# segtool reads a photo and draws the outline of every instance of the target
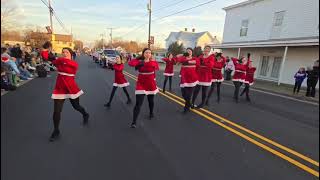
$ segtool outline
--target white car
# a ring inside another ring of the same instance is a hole
[[[161,59],[165,57],[161,56],[155,56],[155,60],[159,63],[166,63]]]
[[[115,58],[117,57],[115,56],[120,54],[115,50],[111,49],[105,49],[104,51],[103,49],[102,57],[101,59],[103,63],[102,62],[104,68],[105,67],[112,68],[113,66],[116,62]]]

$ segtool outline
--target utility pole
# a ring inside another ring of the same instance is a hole
[[[48,0],[49,8],[50,17],[50,21],[51,31],[53,35],[53,24],[52,20],[53,12],[53,8],[51,6],[51,0]]]
[[[151,35],[151,8],[152,10],[151,6],[152,8],[151,3],[152,0],[149,0],[148,8],[149,14],[149,26],[148,41],[148,48],[150,48],[151,42],[151,37],[150,39]]]
[[[51,35],[51,41],[53,41],[53,33],[54,35],[53,26],[52,18],[53,14],[53,8],[51,6],[51,0],[48,0],[49,10],[50,17],[50,21]]]
[[[110,35],[111,47],[113,50],[113,43],[112,34],[112,30],[116,28],[106,28],[110,30]]]
[[[103,50],[104,48],[105,50],[104,42],[104,38],[103,40],[104,34],[100,34],[100,35],[102,39]]]

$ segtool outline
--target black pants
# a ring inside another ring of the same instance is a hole
[[[54,128],[55,130],[59,130],[59,126],[61,117],[61,114],[63,106],[65,99],[55,99],[54,102],[54,109],[53,118]],[[73,108],[78,111],[84,116],[88,114],[82,106],[80,105],[79,101],[79,97],[75,99],[70,99],[70,101],[72,105]]]
[[[210,98],[211,97],[213,92],[214,92],[215,85],[217,85],[217,100],[220,101],[220,92],[221,82],[213,82],[211,86],[208,94],[207,103],[209,102]]]
[[[181,88],[182,95],[185,101],[185,110],[189,109],[191,106],[191,95],[192,97],[194,87],[183,87],[185,88]]]
[[[169,78],[169,89],[171,92],[172,86],[172,76],[165,76],[164,84],[163,87],[163,91],[165,91],[167,81]]]
[[[227,70],[225,71],[226,75],[226,80],[229,80],[227,81],[231,80],[231,76],[232,70]]]
[[[298,93],[299,93],[301,86],[302,82],[300,82],[296,81],[294,86],[293,93],[297,92]]]
[[[194,105],[196,99],[201,89],[202,89],[202,98],[201,105],[204,105],[206,99],[207,93],[207,91],[208,87],[206,86],[197,85],[194,90],[192,98],[192,104]]]
[[[137,95],[136,96],[136,103],[134,109],[133,117],[133,121],[132,123],[136,124],[136,121],[140,112],[140,110],[144,100],[144,97],[147,96],[143,94],[139,94]],[[153,114],[154,104],[154,95],[147,95],[149,106],[149,110],[151,116]]]
[[[316,91],[316,87],[318,80],[319,79],[314,79],[308,78],[307,81],[307,89],[306,96],[308,96],[315,97]]]
[[[245,92],[246,94],[246,98],[249,99],[249,95],[250,85],[247,83],[245,83],[245,87],[242,92],[241,95],[242,96]]]
[[[238,81],[233,81],[233,82],[235,86],[234,97],[233,98],[238,102],[239,93],[240,87],[241,87],[243,83]]]
[[[117,89],[116,85],[115,87],[114,85],[110,96],[108,104],[109,103],[111,103],[115,93]],[[129,94],[126,89],[126,87],[124,87],[122,88],[127,97],[128,101],[130,101],[131,100]]]

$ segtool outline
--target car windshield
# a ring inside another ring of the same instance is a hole
[[[104,53],[105,55],[115,57],[117,55],[116,51],[112,50],[104,50]]]

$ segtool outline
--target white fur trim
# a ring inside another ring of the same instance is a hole
[[[118,87],[126,87],[130,85],[129,82],[121,84],[113,83],[113,86]]]
[[[62,72],[58,72],[59,75],[71,76],[75,76],[75,74],[71,74]]]
[[[249,84],[251,87],[254,83],[253,82],[251,83],[248,81],[244,81],[244,83]]]
[[[198,85],[205,86],[211,86],[212,82],[199,82]]]
[[[232,81],[243,82],[244,84],[245,80],[241,79],[232,79]]]
[[[180,84],[181,89],[182,88],[187,87],[194,87],[200,82],[198,81],[197,81],[193,83],[186,83]]]
[[[217,79],[212,79],[211,83],[212,82],[223,82],[224,80],[224,78],[220,79],[219,80]]]
[[[174,73],[163,73],[164,76],[174,76]]]
[[[135,94],[141,94],[150,95],[154,95],[158,93],[159,92],[158,87],[156,90],[152,91],[139,90],[135,90]]]
[[[77,93],[75,94],[52,94],[51,98],[54,99],[65,99],[69,98],[71,99],[75,99],[82,95],[83,94],[85,93],[81,90]]]

